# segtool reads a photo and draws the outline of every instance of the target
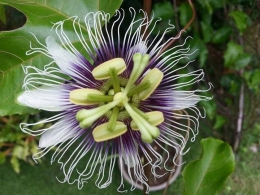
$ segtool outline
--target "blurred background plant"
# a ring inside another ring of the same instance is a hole
[[[217,1],[209,0],[205,1],[199,0],[194,2],[196,13],[196,18],[192,24],[178,41],[183,44],[184,38],[189,35],[194,38],[188,40],[192,49],[199,49],[191,56],[191,60],[196,59],[194,66],[205,70],[206,79],[206,83],[211,82],[215,86],[212,90],[208,92],[208,96],[214,96],[213,101],[206,101],[202,102],[202,106],[204,106],[207,112],[207,119],[203,121],[209,128],[210,132],[204,132],[211,136],[217,137],[228,142],[233,146],[234,150],[237,150],[242,134],[255,124],[260,118],[260,112],[259,108],[260,98],[260,67],[259,63],[260,55],[260,41],[259,37],[260,27],[259,21],[260,9],[260,1],[250,0],[235,0]],[[192,11],[187,1],[159,1],[154,6],[154,16],[163,18],[164,22],[157,28],[162,30],[164,25],[170,20],[175,24],[177,31],[180,31],[189,21],[192,16]]]
[[[34,163],[31,157],[31,156],[37,152],[37,139],[35,139],[35,137],[25,134],[21,133],[20,126],[19,128],[19,123],[23,122],[28,121],[29,116],[25,115],[26,116],[13,115],[15,116],[5,117],[1,117],[0,128],[0,160],[0,164],[3,164],[6,160],[6,159],[10,160],[10,162],[13,168],[16,173],[20,173],[20,165],[19,160],[22,160],[30,164],[30,165],[34,165]],[[39,127],[35,126],[34,129],[39,128]]]
[[[13,169],[16,173],[20,173],[20,162],[18,161],[23,161],[31,165],[35,165],[31,157],[31,156],[37,152],[37,138],[28,135],[21,132],[19,123],[35,120],[40,117],[35,116],[33,118],[28,115],[12,115],[10,116],[0,117],[0,165],[7,161],[11,163]],[[0,4],[0,31],[12,30],[20,27],[26,22],[26,18],[22,13],[15,9],[9,6],[5,6]]]
[[[190,58],[195,61],[192,68],[196,69],[201,68],[205,70],[205,84],[209,82],[213,84],[214,88],[207,92],[207,96],[212,96],[214,100],[202,102],[200,106],[205,108],[207,115],[206,119],[201,120],[200,135],[195,143],[188,143],[192,147],[190,152],[185,156],[187,162],[197,158],[200,154],[198,140],[204,137],[214,137],[227,141],[233,148],[236,153],[237,166],[236,171],[228,181],[224,191],[220,194],[250,195],[259,193],[260,189],[260,174],[255,170],[259,170],[260,116],[260,24],[260,0],[198,0],[193,2],[196,12],[196,18],[190,26],[174,44],[182,44],[187,36],[191,36],[194,38],[187,40],[191,46],[192,51],[198,49]],[[32,116],[26,115],[16,115],[1,117],[0,124],[0,163],[10,162],[15,172],[20,173],[19,162],[24,161],[32,165],[34,164],[30,157],[37,151],[37,142],[38,140],[21,132],[18,125],[22,122],[34,122],[45,116],[41,114],[37,114]],[[153,14],[155,18],[159,17],[163,19],[154,30],[162,32],[167,28],[169,20],[176,26],[176,34],[188,23],[192,16],[192,11],[188,2],[181,0],[153,0],[152,6]],[[0,30],[11,30],[22,26],[25,22],[25,16],[11,7],[0,5]],[[127,9],[130,7],[137,9],[142,9],[142,1],[136,0],[122,2],[122,8]],[[182,188],[182,180],[177,180],[170,191],[180,195]]]

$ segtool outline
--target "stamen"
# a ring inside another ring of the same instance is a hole
[[[128,93],[129,91],[132,87],[136,81],[140,76],[143,71],[148,64],[149,62],[150,56],[148,54],[142,55],[141,53],[137,53],[133,55],[133,60],[134,62],[133,69],[130,76],[129,80],[125,88],[125,93]]]
[[[120,86],[119,81],[116,70],[115,68],[110,68],[110,69],[109,71],[112,82],[113,83],[114,93],[117,93],[121,91],[121,90]]]
[[[92,134],[96,142],[100,142],[115,138],[122,135],[123,134],[127,131],[127,127],[123,122],[119,122],[117,121],[113,130],[113,131],[108,130],[108,123],[104,123],[98,126],[93,130]]]
[[[143,83],[149,81],[151,83],[150,87],[146,89],[139,93],[139,97],[142,101],[143,100],[147,99],[151,95],[161,82],[163,78],[163,74],[159,69],[155,68],[151,70],[145,75],[146,76],[142,79],[141,83]]]
[[[127,95],[128,95],[128,97],[134,96],[133,95],[141,92],[150,87],[151,84],[150,81],[146,81],[144,82],[143,82],[133,88],[129,91]]]
[[[70,99],[69,97],[71,103],[78,105],[92,105],[100,103],[100,101],[98,101],[95,99],[90,100],[89,97],[91,95],[96,95],[103,96],[103,93],[99,91],[94,89],[84,88],[82,89],[77,89],[70,92]]]
[[[153,139],[159,137],[159,135],[160,133],[158,128],[153,126],[147,122],[147,121],[131,108],[131,107],[127,102],[123,102],[124,104],[125,109],[127,110],[129,114],[136,123],[141,133],[141,137],[144,142],[148,143],[152,143]]]
[[[150,119],[149,118],[147,115],[135,106],[134,106],[131,104],[129,104],[134,111],[136,112],[142,117],[146,120]]]
[[[147,119],[150,124],[154,126],[156,126],[162,123],[163,121],[164,123],[164,117],[162,112],[156,111],[151,111],[153,112],[149,112],[145,113],[145,114],[148,119]],[[131,121],[131,128],[134,130],[139,130],[137,125],[135,121],[133,121],[135,120]]]
[[[107,61],[99,65],[95,68],[92,70],[92,74],[95,79],[98,80],[102,80],[110,78],[110,69],[113,68],[114,68],[117,75],[121,74],[126,68],[126,66],[125,61],[121,58],[114,58],[114,59]]]
[[[109,131],[113,131],[115,127],[117,118],[118,118],[119,110],[120,110],[118,106],[115,106],[113,109],[112,114],[109,120],[107,128]]]
[[[101,106],[87,110],[85,109],[83,109],[77,112],[76,117],[77,121],[81,122],[80,123],[80,127],[83,128],[87,128],[91,126],[96,120],[102,116],[111,109],[115,106],[121,101],[119,100],[117,100]]]

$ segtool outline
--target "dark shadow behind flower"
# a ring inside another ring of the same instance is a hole
[[[102,12],[90,13],[84,18],[88,35],[82,34],[78,18],[73,16],[75,33],[88,56],[83,56],[73,45],[63,29],[64,21],[57,22],[53,27],[59,38],[60,46],[53,37],[46,37],[46,46],[40,42],[42,48],[31,48],[28,54],[39,52],[53,59],[53,63],[47,64],[42,71],[34,66],[23,67],[26,75],[24,82],[24,92],[17,98],[20,104],[34,108],[60,113],[50,118],[37,123],[55,122],[53,126],[35,131],[29,128],[36,124],[21,124],[22,131],[34,136],[41,135],[39,146],[43,150],[33,157],[36,160],[42,157],[53,148],[56,149],[50,162],[56,161],[61,164],[61,169],[64,174],[64,179],[60,182],[77,183],[80,189],[97,171],[96,185],[100,188],[106,188],[112,181],[112,175],[115,165],[116,159],[120,158],[127,166],[130,174],[130,168],[134,168],[134,176],[141,184],[148,185],[139,152],[143,153],[151,165],[151,173],[156,177],[161,177],[154,171],[167,163],[162,160],[162,154],[157,153],[150,144],[154,142],[167,152],[168,147],[174,148],[176,154],[173,159],[167,158],[168,161],[176,162],[178,154],[184,155],[186,142],[185,134],[189,135],[193,141],[198,133],[199,123],[199,118],[203,116],[195,104],[202,100],[209,100],[210,98],[201,95],[205,90],[184,91],[183,88],[202,81],[204,76],[203,70],[197,70],[184,74],[178,74],[179,70],[187,68],[190,64],[189,62],[179,67],[178,62],[183,59],[188,60],[193,51],[185,43],[167,50],[160,54],[162,49],[173,37],[165,41],[165,34],[173,30],[174,26],[170,25],[161,35],[157,35],[153,40],[149,40],[151,33],[144,39],[144,32],[153,29],[157,22],[146,21],[146,17],[137,19],[135,10],[131,8],[132,21],[124,35],[120,35],[120,30],[125,14],[123,10],[116,12],[116,18],[112,25],[108,28],[109,15]],[[193,128],[181,124],[178,119],[188,119],[193,123]],[[76,166],[81,159],[85,160],[86,167],[81,169]],[[188,117],[177,110],[187,109],[193,114]],[[124,191],[122,175],[118,191]],[[71,147],[75,147],[68,158],[65,154]],[[185,78],[185,82],[181,83],[175,82],[181,78]],[[50,65],[55,62],[58,67]],[[131,191],[135,188],[133,181]],[[157,160],[152,162],[150,158],[154,158]],[[83,158],[88,154],[88,160]],[[105,23],[103,30],[101,24]],[[66,79],[68,75],[71,79]]]

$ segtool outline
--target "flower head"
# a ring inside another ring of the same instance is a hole
[[[200,100],[210,99],[199,94],[204,90],[182,91],[183,87],[197,83],[203,79],[204,75],[203,70],[198,70],[185,74],[178,74],[179,70],[187,67],[189,63],[181,67],[176,64],[182,59],[188,59],[191,54],[189,46],[185,48],[185,44],[171,48],[164,52],[160,52],[172,38],[164,42],[165,34],[175,28],[171,24],[161,36],[157,35],[150,42],[151,32],[147,37],[143,36],[149,28],[153,29],[158,21],[147,21],[147,16],[141,19],[135,19],[136,15],[134,10],[130,9],[133,19],[122,39],[119,30],[124,20],[124,12],[117,11],[115,21],[109,30],[107,23],[110,15],[100,12],[88,14],[85,18],[85,23],[88,34],[83,34],[77,17],[73,17],[75,34],[88,56],[85,56],[73,45],[63,28],[66,21],[59,22],[54,25],[60,44],[52,37],[46,37],[46,46],[41,44],[43,48],[32,48],[26,54],[39,52],[54,60],[45,66],[43,70],[39,69],[34,66],[23,67],[26,74],[24,82],[24,92],[17,97],[20,104],[34,108],[48,111],[59,112],[59,114],[34,124],[21,123],[21,130],[34,136],[41,135],[39,146],[43,150],[34,156],[35,160],[39,159],[52,149],[56,149],[52,157],[51,162],[58,161],[61,165],[64,175],[62,182],[72,183],[77,182],[80,189],[93,175],[95,170],[99,170],[96,185],[100,188],[104,188],[112,182],[112,174],[117,156],[121,161],[121,167],[123,162],[129,169],[133,168],[134,178],[144,185],[148,185],[144,170],[144,165],[139,154],[143,153],[151,165],[151,173],[156,177],[161,177],[156,172],[156,168],[166,165],[161,155],[150,144],[155,143],[165,151],[170,147],[176,151],[175,158],[166,160],[176,163],[177,154],[183,154],[186,143],[185,137],[191,133],[193,140],[198,132],[198,120],[201,115],[196,105]],[[37,130],[30,130],[31,125],[56,122],[48,128]],[[192,128],[182,124],[179,120],[189,118],[194,124]],[[187,109],[194,113],[191,117],[177,111]],[[81,170],[77,168],[78,162],[84,159],[86,166]],[[64,157],[71,146],[73,151],[68,158]],[[184,83],[175,82],[181,78],[186,78]],[[104,29],[101,28],[101,23],[105,23]],[[50,66],[54,62],[58,66]],[[122,179],[119,191],[123,185]],[[89,39],[89,44],[84,40]],[[155,157],[155,161],[149,160]],[[134,180],[132,186],[134,189]]]

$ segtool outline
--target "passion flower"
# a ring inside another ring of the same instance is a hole
[[[147,21],[147,16],[141,19],[135,20],[136,15],[134,10],[130,9],[133,18],[125,34],[121,38],[120,31],[121,25],[124,21],[124,12],[117,11],[115,22],[108,28],[109,15],[100,12],[88,14],[85,19],[85,23],[88,34],[83,36],[77,17],[73,18],[75,34],[88,56],[84,56],[73,45],[63,28],[66,21],[59,22],[54,25],[60,44],[51,36],[46,37],[46,45],[41,44],[43,48],[32,48],[26,54],[39,52],[51,58],[57,66],[46,65],[42,71],[34,66],[25,66],[24,92],[17,99],[19,104],[42,110],[59,113],[48,119],[32,124],[21,123],[21,130],[34,136],[41,135],[39,146],[43,150],[32,157],[36,160],[42,157],[53,148],[57,149],[52,156],[51,162],[58,161],[64,174],[64,178],[61,182],[73,183],[78,181],[78,187],[82,188],[93,175],[95,170],[99,169],[96,184],[100,188],[106,188],[112,181],[112,175],[117,158],[122,159],[128,168],[133,167],[135,178],[144,185],[148,186],[146,177],[144,173],[144,165],[139,155],[141,151],[151,165],[151,172],[156,178],[161,176],[155,173],[156,168],[167,165],[161,155],[150,144],[154,142],[166,151],[170,147],[174,148],[177,154],[182,154],[186,144],[185,134],[190,132],[193,140],[198,132],[198,120],[201,115],[196,105],[201,100],[208,100],[209,98],[198,94],[204,90],[184,91],[184,87],[197,83],[203,79],[204,75],[203,70],[197,70],[184,74],[179,74],[179,70],[188,68],[189,63],[179,67],[178,62],[182,59],[188,59],[191,54],[189,46],[185,47],[185,44],[171,48],[161,53],[162,49],[173,37],[165,42],[165,34],[173,30],[174,26],[170,25],[160,37],[159,33],[152,41],[148,41],[151,33],[144,39],[144,35],[148,29],[154,29],[157,22]],[[179,119],[187,119],[188,117],[177,110],[188,109],[195,114],[189,117],[194,124],[194,129],[179,122]],[[45,129],[35,130],[30,129],[34,124],[52,123],[53,125]],[[79,161],[84,161],[85,168],[77,168]],[[177,155],[172,159],[166,159],[175,162]],[[123,186],[123,179],[118,190]],[[105,24],[104,28],[100,27],[103,22]],[[180,78],[185,82],[177,82]],[[151,161],[152,157],[157,161]],[[131,187],[134,188],[134,181]]]

